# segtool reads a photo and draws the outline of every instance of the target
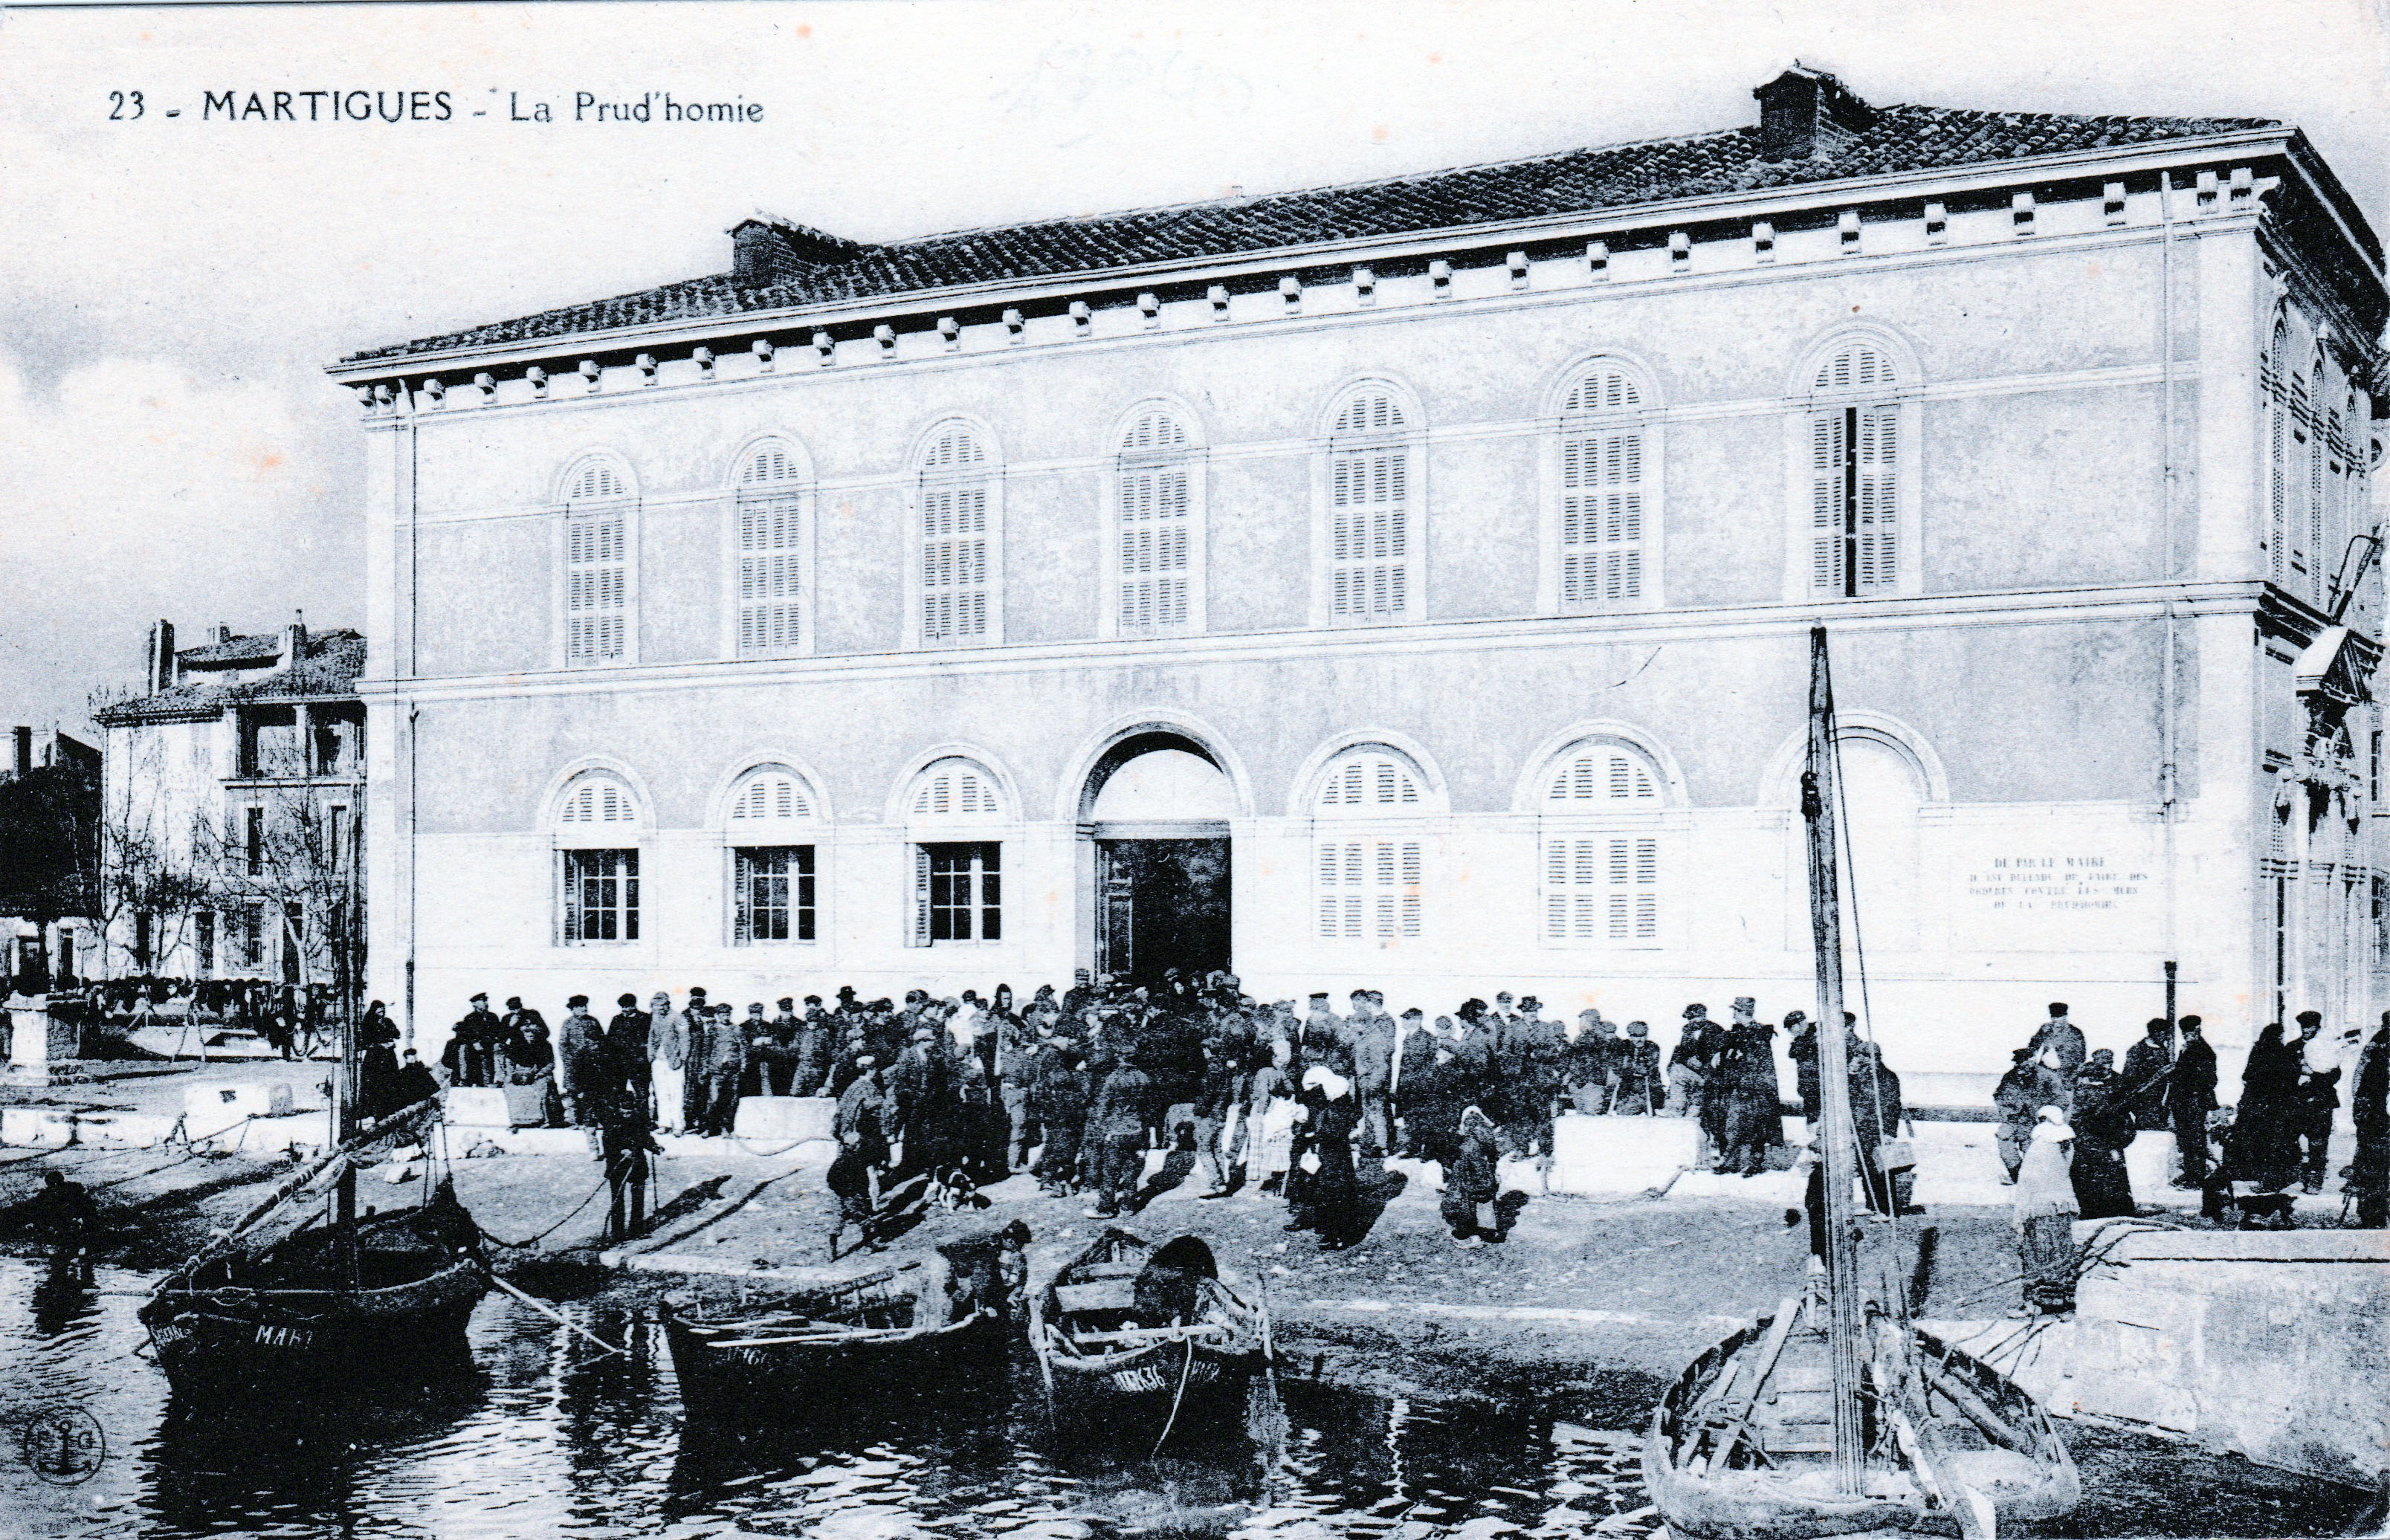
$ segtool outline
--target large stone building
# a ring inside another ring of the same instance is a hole
[[[2366,693],[2382,613],[2369,474],[2379,458],[2384,254],[2365,218],[2297,129],[2276,122],[2074,117],[1874,104],[1799,68],[1760,88],[1757,126],[1308,191],[865,244],[765,214],[736,226],[729,272],[351,356],[330,371],[366,403],[375,992],[405,999],[433,1040],[476,988],[537,999],[705,983],[720,997],[1067,981],[1073,967],[1232,966],[1264,999],[1367,982],[1433,1010],[1504,987],[1672,1028],[1685,1001],[1754,993],[1771,1015],[1811,999],[1796,789],[1811,622],[1833,636],[1869,1009],[1904,1069],[1990,1072],[2054,996],[2119,1045],[2162,1006],[2166,964],[2228,1044],[2283,1010],[2371,1011],[2383,986],[2377,717]]]

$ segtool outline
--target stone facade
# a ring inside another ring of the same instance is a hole
[[[2382,252],[2306,141],[2285,125],[2184,123],[1870,173],[1895,117],[1790,75],[1762,90],[1826,115],[1807,148],[1728,135],[1755,173],[1686,196],[1118,264],[1054,263],[878,294],[832,283],[863,250],[767,218],[740,225],[744,274],[347,359],[332,371],[365,399],[368,468],[373,984],[433,1041],[476,989],[535,1001],[704,984],[720,998],[1067,982],[1073,967],[1227,961],[1263,999],[1371,984],[1433,1013],[1500,987],[1672,1030],[1684,1002],[1756,994],[1767,1016],[1813,1004],[1795,796],[1810,623],[1829,625],[1842,711],[1867,1007],[1899,1068],[1985,1081],[2054,997],[2120,1049],[2163,1005],[2164,963],[2227,1046],[2281,1010],[2371,1013],[2382,993],[2376,717],[2366,688],[2383,608],[2378,570],[2341,555],[2374,521]]]

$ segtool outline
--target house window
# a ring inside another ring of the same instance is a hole
[[[1387,386],[1371,384],[1350,394],[1333,419],[1328,460],[1328,614],[1333,623],[1395,622],[1415,618],[1420,605],[1417,581],[1418,529],[1414,512],[1409,428],[1405,408]]]
[[[258,778],[301,778],[309,774],[295,708],[286,707],[251,707],[242,716],[244,774]]]
[[[995,598],[995,530],[991,506],[991,481],[985,452],[976,434],[964,424],[949,423],[934,434],[921,459],[919,498],[919,634],[924,645],[957,644],[992,639]]]
[[[354,776],[359,769],[359,751],[363,729],[362,714],[354,707],[316,706],[310,711],[313,774],[327,776]]]
[[[1321,940],[1391,942],[1420,937],[1423,846],[1418,840],[1325,840],[1318,842],[1318,935]]]
[[[1159,408],[1141,413],[1123,438],[1118,471],[1117,630],[1123,635],[1165,633],[1189,628],[1194,579],[1195,536],[1191,492],[1194,471],[1188,433],[1173,414]]]
[[[1816,375],[1810,414],[1810,579],[1814,597],[1858,597],[1895,591],[1900,582],[1900,457],[1903,406],[1890,398],[1898,382],[1893,360],[1879,349],[1862,342],[1846,346],[1829,358]]]
[[[145,910],[135,915],[135,932],[133,944],[134,961],[136,971],[145,974],[150,971],[153,962],[153,951],[156,927],[154,915]]]
[[[916,943],[996,941],[1002,938],[1000,844],[993,841],[921,843],[916,846]]]
[[[1543,938],[1547,943],[1626,947],[1656,945],[1660,939],[1661,836],[1652,824],[1664,806],[1660,774],[1648,757],[1623,745],[1596,742],[1565,751],[1548,777],[1543,801]]]
[[[762,942],[812,941],[816,939],[816,846],[812,835],[816,807],[808,787],[790,767],[771,764],[748,772],[732,789],[727,809],[732,883],[731,942],[739,946]]]
[[[569,484],[566,507],[566,660],[571,664],[596,664],[623,661],[626,655],[629,595],[629,525],[633,507],[627,482],[618,469],[604,462],[593,462],[582,468]]]
[[[815,941],[815,846],[809,845],[743,847],[734,849],[734,943],[743,945],[762,942]]]
[[[213,912],[202,911],[193,916],[193,933],[197,977],[213,977],[216,966],[216,916]]]
[[[227,915],[233,930],[236,964],[252,975],[263,967],[263,909],[260,905],[248,905]]]
[[[1635,606],[1644,598],[1646,571],[1646,430],[1643,393],[1635,379],[1615,364],[1601,363],[1586,372],[1571,388],[1562,404],[1559,448],[1559,600],[1565,609],[1605,609]]]
[[[633,941],[639,937],[639,852],[636,845],[640,828],[636,802],[626,786],[601,772],[584,775],[569,787],[557,812],[559,934],[565,943]]]
[[[353,827],[348,807],[336,804],[328,809],[326,823],[326,847],[323,853],[324,865],[328,871],[338,872],[346,870],[350,854],[349,844]]]
[[[564,939],[569,943],[635,941],[639,937],[638,850],[635,849],[570,849],[560,853],[563,889]]]
[[[1421,936],[1426,849],[1415,822],[1429,812],[1419,772],[1407,759],[1384,749],[1364,748],[1337,758],[1324,771],[1315,801],[1316,933],[1318,940],[1388,944]]]
[[[251,876],[262,875],[265,868],[264,835],[264,810],[259,806],[248,806],[243,809],[243,843],[246,870]]]
[[[986,773],[965,760],[941,761],[921,775],[911,806],[913,815],[919,818],[978,817],[1000,815],[997,789]]]
[[[744,460],[736,496],[739,536],[739,614],[738,652],[740,657],[792,656],[803,652],[805,561],[802,537],[803,503],[801,471],[787,444],[772,442],[757,446]]]

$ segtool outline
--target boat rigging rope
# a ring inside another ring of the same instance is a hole
[[[475,1227],[482,1238],[503,1248],[516,1250],[532,1247],[554,1233],[589,1206],[596,1197],[609,1189],[609,1178],[601,1177],[596,1187],[579,1202],[556,1222],[536,1234],[521,1241],[508,1240],[489,1231],[476,1221]]]
[[[1148,1458],[1151,1459],[1158,1456],[1175,1424],[1189,1380],[1195,1353],[1195,1339],[1190,1335],[1185,1341],[1185,1357],[1180,1379],[1168,1418]]]
[[[1880,1196],[1896,1254],[1900,1240],[1900,1204],[1893,1174],[1882,1168],[1880,1143],[1885,1135],[1898,1131],[1886,1129],[1882,1092],[1882,1047],[1876,1034],[1865,958],[1855,853],[1841,751],[1839,725],[1830,723],[1829,746],[1833,757],[1832,778],[1838,836],[1844,867],[1852,876],[1842,884],[1842,895],[1849,913],[1850,943],[1861,1003],[1860,1028],[1863,1037],[1876,1049],[1869,1081],[1869,1095],[1874,1110],[1879,1147],[1862,1162],[1861,1176],[1868,1187],[1870,1208]],[[1909,1316],[1906,1290],[1892,1306],[1902,1320]],[[1818,1032],[1829,1031],[1830,1024],[1820,1022]],[[1831,1023],[1832,1030],[1844,1030],[1841,1023]]]

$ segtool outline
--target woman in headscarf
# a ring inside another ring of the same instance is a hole
[[[2074,1136],[2058,1107],[2040,1108],[2012,1193],[2012,1212],[2019,1234],[2019,1254],[2024,1284],[2024,1315],[2065,1315],[2074,1311],[2077,1252],[2071,1232],[2078,1211],[2069,1167],[2068,1141]]]
[[[1304,1110],[1308,1149],[1304,1160],[1303,1210],[1295,1216],[1297,1227],[1310,1227],[1319,1235],[1321,1251],[1342,1250],[1358,1243],[1365,1232],[1359,1211],[1359,1192],[1350,1143],[1359,1116],[1352,1081],[1325,1065],[1316,1064],[1305,1070],[1301,1102]]]
[[[2301,1057],[2298,1049],[2285,1044],[2283,1025],[2276,1021],[2264,1027],[2249,1051],[2226,1155],[2230,1180],[2249,1182],[2261,1192],[2280,1192],[2296,1174],[2299,1153],[2297,1143]]]
[[[1498,1145],[1494,1123],[1482,1110],[1472,1104],[1462,1112],[1455,1149],[1446,1170],[1441,1213],[1456,1241],[1466,1248],[1504,1239],[1496,1203],[1498,1197]]]
[[[353,1116],[377,1117],[400,1109],[394,1100],[399,1066],[395,1046],[401,1035],[381,1000],[371,1001],[356,1030],[355,1040],[358,1052],[358,1078]]]
[[[2105,1048],[2094,1051],[2076,1077],[2071,1125],[2076,1137],[2071,1175],[2081,1219],[2132,1217],[2136,1212],[2127,1166],[2126,1149],[2136,1136],[2129,1089],[2113,1070],[2113,1051]]]

